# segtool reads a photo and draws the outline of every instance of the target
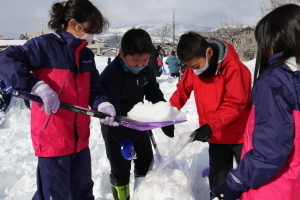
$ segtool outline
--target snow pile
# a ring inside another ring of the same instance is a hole
[[[195,176],[197,169],[196,165],[198,158],[199,149],[194,147],[199,145],[195,143],[191,143],[191,139],[189,138],[190,132],[186,132],[179,136],[177,143],[172,147],[171,146],[172,151],[165,157],[158,162],[156,167],[156,163],[152,166],[145,179],[140,184],[134,192],[133,200],[167,200],[165,199],[180,200],[182,199],[187,200],[195,200],[191,187],[194,184]]]
[[[154,122],[171,121],[175,121],[186,120],[186,117],[184,113],[180,111],[175,107],[171,106],[169,102],[163,102],[163,101],[153,104],[150,102],[146,101],[145,103],[140,102],[138,103],[128,112],[127,117],[141,122]]]
[[[185,175],[181,170],[177,169],[172,169],[167,172],[167,173],[160,174],[159,178],[158,176],[151,178],[151,180],[145,181],[140,184],[139,190],[141,195],[137,195],[144,198],[138,198],[136,199],[143,200],[156,200],[161,199],[163,200],[167,198],[168,199],[184,199],[186,200],[193,199],[192,195],[189,190],[187,190],[186,186],[188,185],[189,181]]]

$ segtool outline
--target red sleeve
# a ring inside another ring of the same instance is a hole
[[[185,104],[189,98],[191,93],[192,92],[194,88],[193,87],[192,73],[194,73],[191,68],[187,68],[182,78],[178,84],[177,85],[177,89],[173,94],[170,99],[171,106],[177,107],[180,110]]]
[[[251,73],[245,65],[240,62],[233,62],[232,64],[227,66],[224,72],[225,74],[225,89],[226,91],[224,95],[223,101],[220,106],[216,111],[214,115],[209,116],[209,122],[208,122],[211,127],[213,132],[219,131],[221,130],[233,121],[237,119],[242,112],[247,109],[250,104],[251,90]]]

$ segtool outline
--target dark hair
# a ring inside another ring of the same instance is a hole
[[[175,55],[175,51],[171,51],[171,55]]]
[[[48,23],[48,28],[55,30],[61,30],[65,29],[68,25],[68,23],[71,19],[75,19],[78,23],[89,22],[90,24],[90,28],[88,31],[88,33],[98,34],[109,27],[109,23],[106,18],[104,18],[100,11],[88,0],[69,0],[65,2],[58,2],[53,4],[52,9],[50,13],[51,17],[50,21]]]
[[[257,43],[257,54],[255,70],[254,77],[256,79],[258,75],[285,62],[289,58],[292,56],[296,56],[296,62],[300,65],[300,43],[299,39],[300,33],[300,6],[293,4],[289,4],[282,6],[275,9],[269,13],[258,22],[255,32],[255,36]],[[281,52],[283,53],[276,62],[272,65],[268,67],[268,58],[272,50],[274,54]]]
[[[194,58],[203,57],[205,58],[206,56],[206,51],[210,46],[210,45],[207,40],[200,35],[195,32],[191,31],[187,33],[182,35],[181,35],[177,48],[177,55],[179,59],[183,62],[187,62]]]
[[[124,55],[124,56],[128,55],[141,54],[151,54],[153,50],[153,46],[152,41],[150,36],[145,30],[141,29],[137,29],[133,28],[133,29],[128,30],[124,35],[121,42],[121,48]]]

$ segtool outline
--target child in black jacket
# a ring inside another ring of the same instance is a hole
[[[152,52],[152,42],[148,33],[141,29],[131,29],[125,33],[122,39],[119,55],[114,59],[110,65],[105,68],[100,77],[103,88],[109,100],[114,106],[116,110],[116,114],[120,116],[126,116],[128,112],[132,109],[135,104],[141,102],[145,99],[154,103],[165,100],[154,75],[152,70],[148,65],[149,58]],[[146,175],[153,158],[153,154],[149,134],[145,131],[139,131],[120,126],[118,127],[111,127],[101,124],[102,135],[105,141],[107,156],[110,162],[111,168],[110,179],[115,200],[130,198],[129,189],[131,163],[133,158],[135,165],[134,169],[135,177],[140,177],[139,180]],[[174,137],[174,125],[161,128],[167,136]]]

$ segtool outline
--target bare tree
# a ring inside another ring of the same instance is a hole
[[[276,8],[283,5],[291,3],[300,5],[300,0],[263,0],[260,4],[261,12],[263,16],[265,15]]]
[[[237,36],[239,32],[240,32],[243,27],[243,24],[241,23],[236,22],[232,21],[231,22],[225,21],[223,22],[221,22],[222,27],[223,28],[219,29],[221,35],[221,39],[226,41],[232,44],[234,44]]]
[[[223,28],[219,28],[208,32],[199,33],[208,39],[209,38],[217,38],[221,40],[227,41],[227,42],[232,44],[242,59],[253,59],[255,56],[257,46],[256,43],[254,35],[254,28],[252,27],[243,27],[242,23],[233,22],[224,21],[226,22],[221,22]]]
[[[158,43],[162,46],[160,47],[164,47],[166,42],[167,42],[167,39],[172,37],[172,33],[173,23],[171,22],[169,22],[163,26],[159,28],[157,28],[152,31],[151,30],[151,35],[158,38]]]

